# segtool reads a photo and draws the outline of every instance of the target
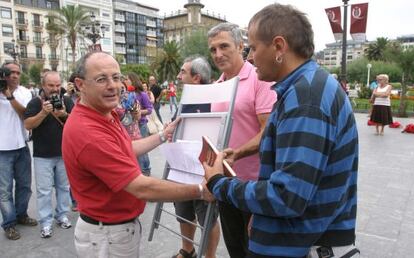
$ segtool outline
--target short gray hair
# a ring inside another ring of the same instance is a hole
[[[241,30],[238,25],[226,22],[227,23],[221,23],[215,26],[209,30],[207,35],[209,39],[210,38],[217,36],[220,32],[229,32],[229,33],[236,45],[243,43],[242,33]]]
[[[46,80],[49,75],[57,74],[58,75],[60,80],[61,80],[60,75],[57,71],[48,71],[44,73],[42,79],[41,78],[41,83],[43,86]]]
[[[97,54],[99,53],[108,55],[112,57],[110,54],[104,52],[98,51],[91,51],[93,52],[88,52],[87,54],[83,56],[78,60],[74,74],[76,74],[76,77],[84,79],[86,75],[87,71],[86,70],[86,63],[89,58],[95,54]]]
[[[211,69],[210,65],[206,59],[202,56],[198,55],[194,55],[186,58],[185,57],[184,63],[191,62],[191,66],[190,73],[193,76],[199,74],[201,78],[200,81],[201,84],[206,84],[210,83],[211,77]]]

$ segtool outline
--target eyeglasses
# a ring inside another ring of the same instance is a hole
[[[122,79],[122,75],[120,74],[116,74],[111,77],[104,76],[100,76],[94,79],[83,79],[86,80],[94,81],[97,85],[101,86],[105,86],[109,84],[111,79],[113,83],[121,83]]]

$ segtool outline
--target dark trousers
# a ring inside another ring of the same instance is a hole
[[[155,111],[158,118],[163,125],[163,121],[160,114],[160,102],[155,102],[153,105],[153,107]]]
[[[242,211],[227,203],[219,202],[219,210],[220,214],[221,226],[226,247],[231,258],[243,258],[247,256],[248,250],[248,233],[247,229],[251,214]]]

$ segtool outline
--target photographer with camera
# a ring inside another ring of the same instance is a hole
[[[28,204],[31,196],[31,161],[30,152],[27,144],[28,134],[24,127],[23,120],[23,116],[26,106],[32,98],[31,92],[20,84],[20,66],[14,62],[4,63],[0,70],[0,208],[3,220],[1,225],[5,232],[7,238],[11,240],[16,240],[20,238],[20,234],[16,228],[16,224],[35,226],[37,225],[37,221],[29,217],[27,213]],[[13,190],[14,182],[16,188]]]
[[[52,200],[53,186],[55,187],[56,197],[56,212],[54,217],[58,226],[64,229],[70,228],[71,224],[67,216],[70,206],[70,202],[69,185],[63,160],[61,150],[63,127],[68,115],[72,109],[74,104],[70,97],[60,97],[61,85],[61,79],[58,72],[54,71],[48,71],[43,75],[42,86],[42,92],[40,96],[31,100],[28,104],[24,115],[25,119],[24,124],[27,129],[32,129],[33,151],[37,196],[37,206],[39,222],[41,225],[41,230],[40,234],[42,238],[48,238],[52,236],[53,213]]]

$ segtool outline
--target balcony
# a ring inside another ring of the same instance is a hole
[[[59,41],[55,39],[50,39],[50,37],[47,41],[48,44],[52,47],[56,48],[58,46],[59,42]]]
[[[59,64],[60,60],[60,59],[59,55],[51,54],[47,57],[49,57],[49,61],[51,65],[55,64],[53,65]]]
[[[28,23],[27,19],[18,18],[14,19],[16,20],[16,25],[17,29],[26,30],[27,30],[28,24]]]
[[[115,53],[118,54],[126,54],[126,49],[123,47],[115,47]]]
[[[34,37],[33,39],[33,43],[36,45],[40,46],[44,44],[44,39],[40,38],[38,38]]]
[[[37,21],[32,21],[32,27],[34,31],[42,32],[43,30],[43,22]]]
[[[155,21],[147,20],[146,22],[146,26],[156,28],[156,22]]]
[[[117,25],[115,25],[115,32],[120,32],[125,33],[125,26]]]
[[[126,43],[125,38],[126,37],[120,36],[115,36],[115,42],[118,43]]]
[[[19,36],[17,39],[17,43],[20,44],[28,44],[29,42],[29,37],[27,36]]]
[[[147,31],[146,35],[149,37],[156,37],[156,31],[148,30]]]
[[[125,16],[120,14],[115,14],[115,19],[116,21],[120,21],[125,22]]]

